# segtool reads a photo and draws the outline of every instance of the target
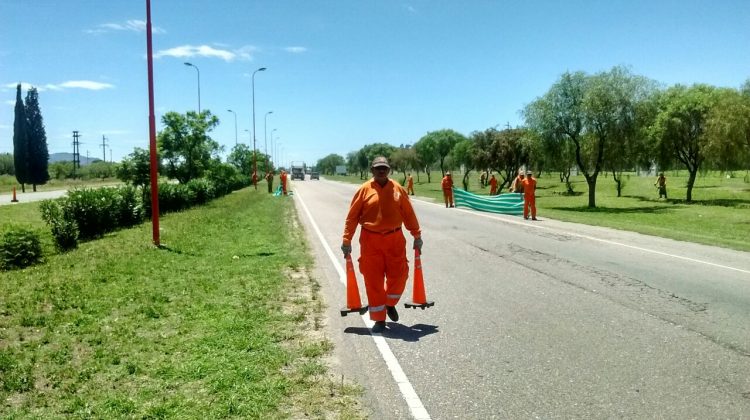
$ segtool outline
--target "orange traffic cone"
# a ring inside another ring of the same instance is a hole
[[[368,305],[362,306],[360,298],[358,286],[353,264],[351,254],[348,254],[345,259],[346,260],[347,282],[346,286],[347,294],[347,307],[340,310],[341,316],[345,316],[349,313],[357,312],[363,315],[368,309]]]
[[[413,292],[412,301],[405,303],[405,308],[419,308],[423,309],[434,306],[434,301],[426,301],[426,295],[424,285],[423,274],[420,251],[415,249],[414,275],[413,286]]]
[[[16,190],[15,185],[12,190],[12,198],[11,202],[14,203],[18,202],[16,195]]]

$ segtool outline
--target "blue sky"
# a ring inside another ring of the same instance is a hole
[[[330,0],[324,1],[152,0],[156,114],[158,130],[163,112],[182,112],[198,109],[197,70],[182,64],[188,60],[200,69],[201,108],[211,110],[222,122],[211,135],[229,151],[236,141],[233,109],[237,113],[238,141],[252,146],[252,72],[262,66],[269,70],[255,74],[256,147],[278,156],[273,160],[313,162],[330,153],[345,154],[370,143],[412,144],[427,132],[449,127],[465,134],[495,126],[523,124],[518,111],[548,89],[564,71],[599,72],[620,64],[666,85],[703,83],[736,88],[750,77],[750,1],[639,1],[524,1]],[[72,152],[72,130],[82,133],[81,153],[102,158],[101,137],[106,134],[115,162],[139,147],[148,148],[145,0],[0,0],[0,153],[12,151],[13,109],[16,82],[38,86],[50,152]]]

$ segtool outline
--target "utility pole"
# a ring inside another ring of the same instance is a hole
[[[510,130],[510,126],[509,122],[506,122],[506,129]]]
[[[74,174],[76,168],[80,168],[80,155],[79,150],[80,144],[79,139],[81,136],[76,129],[73,133],[73,164]]]
[[[106,164],[106,153],[107,141],[108,139],[104,136],[106,135],[102,135],[102,142],[101,146],[103,150],[103,160]]]

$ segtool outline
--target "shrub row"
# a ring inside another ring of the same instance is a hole
[[[85,188],[68,191],[67,197],[54,200],[43,200],[40,205],[41,216],[50,228],[57,249],[62,252],[77,248],[79,238],[85,240],[97,238],[109,232],[138,224],[151,214],[150,188],[145,188],[139,196],[137,188],[130,186],[118,187]],[[250,184],[250,177],[233,174],[217,174],[211,174],[206,178],[193,180],[184,185],[180,184],[160,183],[159,188],[160,213],[175,212],[208,202]],[[41,261],[43,256],[39,234],[23,228],[12,228],[0,235],[0,271],[26,267]]]

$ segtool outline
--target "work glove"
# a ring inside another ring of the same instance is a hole
[[[418,250],[421,255],[422,251],[423,241],[420,236],[419,238],[415,238],[413,244],[413,249]]]
[[[341,249],[345,258],[352,252],[352,246],[349,244],[343,244],[342,242]]]

